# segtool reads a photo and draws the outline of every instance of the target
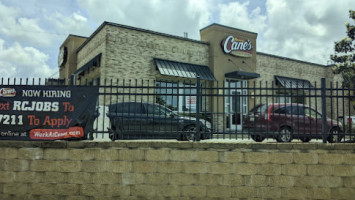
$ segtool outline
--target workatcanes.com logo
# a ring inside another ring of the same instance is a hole
[[[16,94],[16,90],[13,88],[0,88],[0,97],[14,97]]]

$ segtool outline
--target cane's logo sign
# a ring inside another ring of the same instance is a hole
[[[238,39],[238,38],[233,36],[229,36],[221,41],[221,46],[223,50],[226,54],[230,54],[235,56],[246,57],[251,57],[252,55],[253,50],[251,41],[249,40]]]
[[[13,88],[0,88],[0,97],[14,97],[16,94],[16,90]]]

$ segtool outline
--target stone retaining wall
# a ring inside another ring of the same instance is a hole
[[[215,143],[207,142],[195,143],[171,141],[129,141],[107,142],[77,142],[73,141],[45,142],[0,141],[0,199],[46,199],[74,200],[111,199],[249,199],[353,199],[355,195],[355,145],[351,144],[291,143],[287,144],[267,143]]]

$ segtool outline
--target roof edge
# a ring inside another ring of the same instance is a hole
[[[257,35],[259,34],[257,33],[241,29],[236,28],[229,26],[224,25],[216,23],[213,23],[209,25],[201,29],[200,28],[200,32],[212,26],[217,26],[221,27],[235,30],[240,31],[241,31],[252,34]]]
[[[315,65],[321,67],[331,67],[334,65],[326,65],[310,62],[297,59],[290,58],[276,55],[267,53],[259,52],[255,52],[258,54],[262,55],[269,56],[282,59],[298,62],[304,63],[307,64]]]
[[[66,44],[66,40],[67,41],[69,37],[74,37],[83,38],[87,39],[88,37],[76,35],[74,34],[69,34],[60,46],[60,49],[64,44],[65,42]]]
[[[179,36],[169,34],[155,31],[150,30],[141,28],[134,27],[132,26],[124,25],[116,23],[105,21],[88,37],[88,39],[77,49],[76,53],[77,53],[99,32],[103,29],[103,27],[107,25],[123,28],[137,31],[144,32],[148,33],[162,36],[167,37],[183,40],[197,43],[209,45],[211,43],[201,41],[199,40],[192,39]]]
[[[76,51],[77,54],[89,41],[91,41],[92,38],[100,31],[101,31],[101,30],[108,22],[105,21],[93,32],[83,44],[79,46],[79,47]]]

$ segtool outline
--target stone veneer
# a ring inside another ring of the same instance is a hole
[[[108,142],[74,142],[67,141],[45,142],[7,141],[0,141],[0,199],[7,200],[26,199],[30,200],[49,199],[67,200],[118,199],[199,199],[203,200],[214,199],[319,199],[353,199],[355,195],[355,144],[290,143],[286,144],[270,143],[218,143],[205,141],[200,143],[169,141],[130,141]]]
[[[135,30],[124,26],[107,24],[97,32],[95,36],[80,49],[78,53],[78,68],[100,53],[103,55],[100,69],[101,79],[114,80],[132,79],[147,80],[171,79],[171,77],[160,75],[153,61],[153,57],[162,59],[208,66],[209,59],[208,58],[209,45],[205,43],[180,37],[170,36],[163,34],[149,31]]]

